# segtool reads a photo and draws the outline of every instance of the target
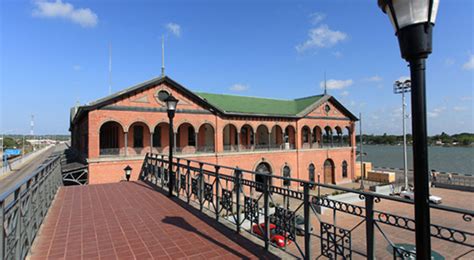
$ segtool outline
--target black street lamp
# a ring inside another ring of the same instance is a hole
[[[434,25],[436,16],[438,10],[439,0],[378,0],[378,4],[384,13],[388,14],[389,18],[395,29],[398,39],[400,47],[401,55],[409,64],[411,77],[411,91],[413,146],[415,209],[416,253],[416,259],[431,259],[430,224],[429,189],[427,134],[426,105],[425,88],[425,60],[432,51],[432,29]]]
[[[167,110],[169,121],[169,156],[168,175],[168,179],[169,197],[173,197],[173,190],[174,174],[172,174],[172,163],[173,157],[174,139],[173,124],[173,120],[175,113],[178,101],[176,98],[171,95],[169,95],[164,101],[166,102]]]
[[[125,177],[127,181],[128,182],[130,178],[132,169],[128,164],[124,169],[125,175]]]

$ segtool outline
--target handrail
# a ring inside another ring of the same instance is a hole
[[[269,233],[265,234],[264,230],[268,230],[270,223],[275,228],[274,232],[281,235],[296,245],[298,251],[303,259],[311,259],[312,237],[320,239],[321,245],[321,255],[331,258],[338,256],[351,260],[353,254],[373,259],[375,255],[375,233],[379,232],[391,247],[386,250],[392,252],[395,260],[406,255],[414,256],[414,252],[408,251],[394,241],[400,238],[391,238],[381,225],[386,225],[414,233],[414,217],[398,214],[389,208],[375,208],[375,204],[383,200],[407,204],[414,205],[413,200],[342,187],[335,185],[279,176],[185,158],[175,157],[173,161],[173,170],[169,172],[169,164],[167,155],[147,154],[143,163],[139,179],[166,190],[172,179],[174,193],[181,199],[214,217],[231,223],[238,231],[243,230],[260,237],[265,243],[265,250],[271,244]],[[431,237],[446,242],[470,248],[474,247],[474,234],[465,224],[452,226],[434,221],[430,223]],[[441,217],[448,213],[453,214],[462,222],[470,223],[474,217],[474,211],[430,203],[430,209],[443,211]],[[351,197],[359,199],[362,205],[358,202],[345,202],[344,200],[320,194],[320,187],[346,192]],[[361,234],[353,231],[365,222],[365,228],[366,251],[359,247],[351,248],[351,232],[354,237]],[[355,226],[350,228],[338,226],[336,222],[336,214],[347,214],[363,220],[354,222]],[[273,179],[287,181],[297,184],[304,189],[295,190],[275,183]],[[319,215],[323,209],[327,209],[333,216],[333,222]],[[296,216],[303,216],[304,230],[301,223],[296,225]],[[304,243],[295,237],[298,232],[304,236]],[[311,220],[313,216],[319,221],[320,226],[315,226]],[[309,192],[318,186],[318,194]],[[319,232],[313,232],[313,228]]]

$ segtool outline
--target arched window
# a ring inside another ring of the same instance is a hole
[[[315,182],[315,167],[313,163],[311,163],[308,168],[309,174],[309,181],[314,182]]]
[[[283,177],[290,178],[291,176],[291,171],[289,166],[285,165],[283,168]],[[285,186],[289,186],[291,185],[291,181],[286,179],[283,180],[283,185]]]
[[[155,127],[155,130],[153,134],[153,147],[161,147],[161,128],[162,127],[159,126]]]
[[[139,125],[135,125],[133,129],[134,133],[133,134],[133,141],[134,139],[133,146],[135,148],[141,148],[144,146],[143,143],[143,126]]]
[[[347,169],[348,165],[346,161],[343,161],[342,164],[342,176],[343,178],[347,178],[348,174],[347,171],[348,173]]]
[[[196,146],[195,132],[190,130],[192,129],[190,128],[192,127],[188,128],[188,145],[192,146]],[[192,128],[193,131],[195,129],[193,128]]]

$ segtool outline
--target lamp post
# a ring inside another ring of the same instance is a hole
[[[173,196],[173,190],[174,174],[172,174],[172,165],[174,141],[173,122],[173,120],[175,113],[178,101],[176,98],[171,95],[169,95],[164,101],[166,102],[167,110],[169,121],[169,150],[168,177],[168,184],[169,192],[168,196],[171,197]]]
[[[411,81],[408,79],[402,82],[397,80],[394,84],[394,93],[397,94],[401,94],[402,96],[402,116],[403,134],[403,138],[404,160],[404,190],[408,190],[408,176],[407,155],[407,150],[406,129],[406,123],[405,125],[406,116],[405,109],[406,111],[405,94],[405,93],[410,92],[411,85]]]
[[[415,211],[416,253],[417,259],[431,259],[430,224],[429,187],[427,137],[426,103],[425,88],[425,60],[432,51],[432,29],[434,25],[436,16],[438,10],[439,0],[378,0],[378,4],[382,11],[388,15],[392,24],[395,29],[398,39],[400,47],[401,55],[409,64],[411,77],[411,101],[412,113],[413,144]]]
[[[125,177],[127,181],[128,182],[130,178],[132,169],[128,164],[124,169],[125,175]]]

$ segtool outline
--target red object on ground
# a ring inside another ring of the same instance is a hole
[[[270,235],[270,241],[279,247],[285,247],[285,238],[283,235],[277,234],[275,232],[276,226],[277,225],[269,223]],[[252,228],[253,232],[258,235],[258,236],[263,237],[262,231],[265,229],[265,223],[260,223],[260,229],[257,224],[254,224]],[[291,243],[291,239],[290,241],[287,237],[286,241],[286,245],[292,244]]]

